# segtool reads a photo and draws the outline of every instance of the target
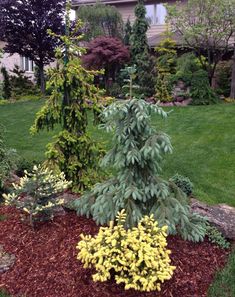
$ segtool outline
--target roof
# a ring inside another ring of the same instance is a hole
[[[150,47],[154,47],[158,45],[161,41],[165,39],[167,37],[162,33],[158,34],[152,36],[148,38],[148,43]],[[176,43],[176,45],[182,45],[182,38],[179,34],[175,33],[174,33],[172,37],[172,38]]]
[[[89,4],[94,4],[98,1],[94,0],[72,0],[72,6],[75,7],[80,5]],[[105,4],[111,4],[133,2],[137,2],[137,0],[101,0],[99,1]]]

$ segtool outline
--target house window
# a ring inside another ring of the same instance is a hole
[[[26,57],[22,57],[22,70],[26,72],[33,72],[34,70],[34,66],[35,66],[33,61]]]
[[[162,4],[148,4],[150,5],[145,5],[146,9],[146,16],[151,26],[152,25],[161,25],[165,24],[165,19],[167,15],[167,11],[164,5]]]

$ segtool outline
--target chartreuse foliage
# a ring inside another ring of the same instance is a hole
[[[53,37],[61,39],[61,46],[56,49],[57,67],[49,69],[48,74],[49,77],[48,88],[52,90],[52,94],[40,111],[37,114],[35,122],[31,130],[35,133],[45,128],[53,130],[56,124],[61,124],[62,130],[48,146],[47,157],[47,166],[64,172],[68,180],[72,180],[74,189],[79,190],[89,187],[90,183],[95,180],[96,169],[100,153],[100,149],[89,136],[87,132],[87,128],[88,122],[87,113],[89,109],[98,110],[97,103],[101,95],[100,90],[93,85],[94,77],[99,72],[86,70],[82,65],[81,56],[86,50],[78,45],[83,36],[76,34],[81,26],[79,20],[74,29],[70,29],[69,10],[67,13],[67,32],[65,36],[59,36],[51,33]]]
[[[31,174],[25,171],[25,176],[21,178],[19,184],[13,184],[14,190],[11,194],[3,194],[5,201],[5,205],[13,205],[25,212],[29,219],[29,224],[33,227],[38,214],[40,214],[43,219],[53,219],[53,211],[55,207],[64,203],[64,201],[58,197],[58,194],[64,191],[68,187],[70,183],[66,181],[64,174],[54,175],[53,172],[46,168],[39,166],[38,167],[35,165]]]
[[[170,82],[171,75],[176,73],[176,65],[177,53],[175,48],[176,46],[176,42],[172,39],[170,38],[169,33],[166,34],[168,34],[164,40],[159,43],[158,47],[154,48],[158,56],[156,65],[157,67],[157,78],[155,90],[156,90],[156,95],[157,100],[159,100],[163,102],[168,102],[173,100],[173,97],[171,93],[172,89]]]
[[[141,220],[144,215],[154,214],[154,218],[158,221],[160,226],[167,225],[170,234],[180,233],[183,238],[196,241],[203,240],[205,233],[204,219],[196,214],[192,213],[191,214],[186,195],[172,182],[168,182],[159,176],[161,171],[160,162],[164,154],[173,152],[169,136],[151,126],[151,114],[156,114],[164,118],[168,115],[162,108],[157,105],[149,104],[144,100],[133,98],[127,99],[129,100],[114,103],[106,109],[103,113],[105,123],[104,126],[108,131],[114,131],[113,148],[107,153],[102,162],[103,166],[113,166],[116,170],[117,174],[105,182],[97,184],[92,190],[74,202],[73,206],[77,211],[79,215],[83,215],[92,216],[95,221],[99,224],[104,224],[114,219],[116,215],[121,209],[125,209],[127,214],[126,227],[134,227]]]
[[[118,284],[124,283],[126,289],[133,289],[143,291],[149,291],[156,290],[160,291],[162,283],[172,277],[175,267],[170,265],[171,261],[169,255],[171,252],[167,248],[166,234],[167,226],[160,228],[152,216],[146,216],[139,222],[137,227],[127,230],[124,227],[126,216],[125,212],[121,210],[116,219],[117,225],[113,226],[115,222],[111,221],[109,227],[101,227],[98,234],[94,237],[87,235],[81,235],[82,240],[78,244],[77,248],[79,249],[78,259],[84,263],[85,268],[95,266],[96,272],[93,276],[93,280],[104,282],[111,278],[111,271],[114,271],[115,279]]]

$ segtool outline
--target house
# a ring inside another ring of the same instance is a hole
[[[17,54],[14,54],[12,55],[8,53],[3,53],[2,59],[0,61],[0,67],[5,67],[7,71],[11,74],[11,72],[10,71],[14,69],[15,65],[19,66],[20,68],[21,69],[25,71],[25,75],[32,79],[34,78],[34,63],[29,59],[25,57],[23,57]],[[0,41],[0,49],[3,49],[5,45],[6,44],[2,41]],[[2,75],[0,71],[0,82],[2,79]]]
[[[146,0],[145,2],[146,12],[146,16],[150,23],[150,27],[147,33],[148,40],[150,46],[155,47],[159,42],[162,38],[162,33],[166,31],[166,22],[167,10],[164,4],[168,3],[168,4],[177,2],[173,0]],[[124,24],[129,18],[132,24],[135,19],[135,15],[134,10],[138,0],[100,0],[101,3],[114,6],[118,9],[122,16]],[[96,3],[96,0],[73,0],[72,3],[73,7],[77,12],[82,5],[92,5]]]

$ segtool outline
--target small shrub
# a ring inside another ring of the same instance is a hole
[[[39,90],[29,78],[25,75],[25,71],[22,70],[18,67],[20,66],[15,65],[14,69],[11,71],[13,75],[11,75],[10,79],[11,91],[11,98],[17,100],[21,99],[23,95],[24,96],[32,95],[34,96],[38,94],[39,94]]]
[[[207,105],[215,103],[219,102],[218,101],[218,97],[215,93],[210,86],[208,76],[206,71],[202,70],[197,70],[199,71],[194,72],[192,78],[190,91],[193,105]]]
[[[126,289],[133,289],[141,291],[149,291],[156,290],[160,291],[162,283],[172,277],[175,267],[170,265],[171,261],[169,255],[171,251],[166,249],[167,245],[166,236],[167,226],[159,228],[157,223],[152,216],[143,218],[139,223],[137,227],[127,230],[123,227],[126,217],[124,210],[118,213],[116,220],[117,224],[115,227],[113,220],[108,227],[101,227],[97,236],[93,237],[89,235],[81,235],[82,240],[78,244],[77,248],[79,249],[78,259],[81,260],[85,268],[95,266],[96,272],[93,276],[93,280],[104,282],[111,278],[112,270],[114,273],[117,284],[124,283]]]
[[[176,184],[187,196],[190,196],[192,194],[193,188],[193,184],[188,177],[183,176],[178,174],[175,174],[170,180]]]
[[[227,97],[229,98],[225,98],[224,101],[227,103],[235,103],[235,99],[231,98]]]
[[[16,175],[20,177],[23,177],[25,173],[25,171],[30,172],[32,172],[34,166],[39,164],[38,163],[38,162],[34,160],[28,160],[24,158],[20,158],[18,162],[17,163]]]
[[[58,198],[58,194],[60,193],[68,187],[70,183],[66,181],[63,172],[59,175],[55,175],[50,171],[40,166],[34,166],[32,173],[25,172],[25,176],[21,178],[18,185],[13,184],[14,192],[10,194],[3,194],[5,201],[5,205],[13,205],[22,210],[28,215],[30,225],[34,228],[34,221],[38,218],[38,214],[40,214],[40,218],[45,219],[53,219],[53,211],[55,207],[64,203],[62,199]]]
[[[3,99],[7,100],[10,99],[11,95],[11,90],[10,77],[5,67],[3,67],[2,66],[1,71],[3,77],[2,94]]]
[[[207,224],[206,231],[206,235],[207,235],[210,242],[214,243],[222,248],[226,249],[230,247],[230,243],[225,239],[220,231],[215,227],[209,224]]]
[[[217,86],[216,91],[218,95],[222,95],[226,97],[228,97],[230,94],[231,83],[232,71],[232,60],[228,60],[230,61],[220,61],[217,66],[216,69],[215,74]]]

